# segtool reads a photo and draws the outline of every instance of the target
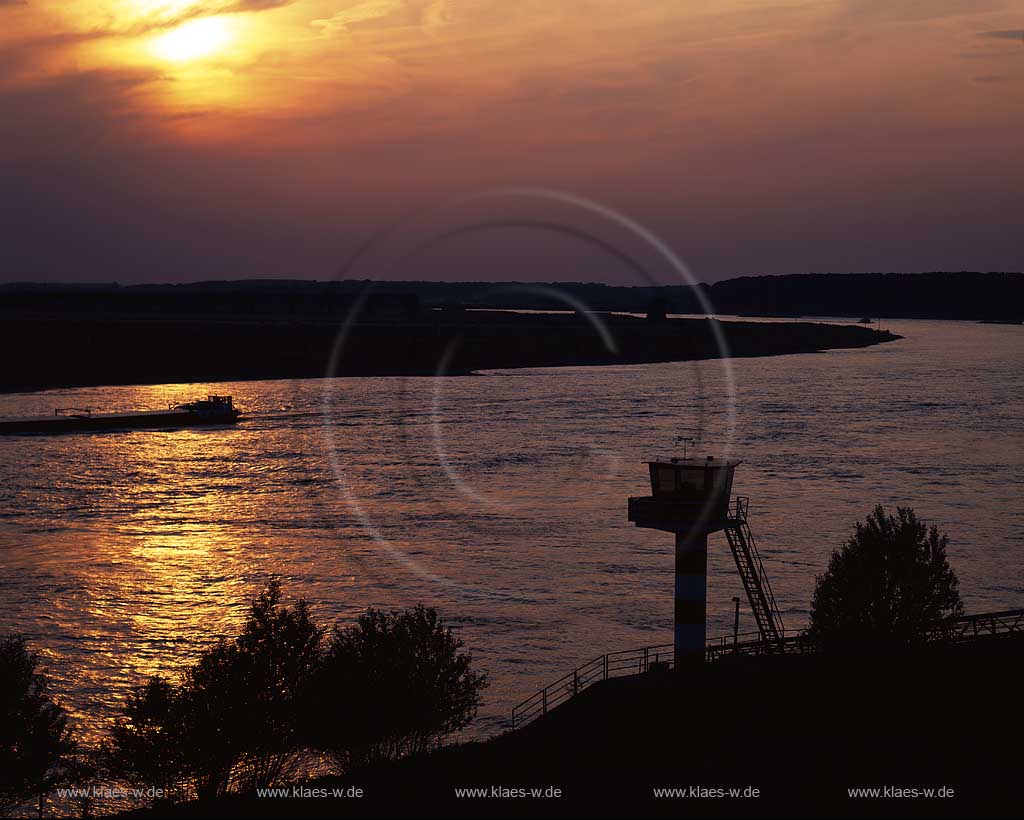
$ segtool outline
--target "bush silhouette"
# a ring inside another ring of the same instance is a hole
[[[103,748],[102,761],[113,776],[162,789],[165,799],[204,798],[283,783],[299,774],[311,750],[325,752],[345,764],[395,758],[429,748],[466,725],[475,715],[486,678],[469,670],[471,657],[459,651],[462,645],[432,610],[420,606],[405,612],[367,611],[353,627],[336,629],[327,645],[304,600],[290,608],[282,606],[280,584],[273,580],[252,604],[241,634],[233,640],[220,639],[174,682],[158,675],[133,691]]]
[[[46,673],[38,669],[39,655],[30,651],[22,637],[12,636],[0,640],[0,816],[9,816],[14,809],[31,800],[37,800],[41,814],[46,796],[56,788],[72,780],[76,774],[75,753],[77,745],[67,725],[68,719],[65,710],[51,698]]]
[[[222,795],[232,788],[245,789],[271,785],[292,776],[301,758],[299,704],[318,662],[323,634],[312,620],[308,606],[302,599],[291,609],[280,605],[280,583],[275,580],[254,600],[241,634],[232,641],[221,639],[184,672],[177,686],[158,676],[134,691],[111,734],[106,756],[113,772],[149,784],[162,783],[172,797],[193,791],[200,799]]]
[[[153,676],[145,685],[135,688],[127,698],[123,716],[115,721],[108,740],[101,749],[101,760],[106,768],[116,774],[159,789],[170,798],[180,791],[187,776],[184,751],[180,743],[185,734],[181,727],[178,703],[178,692],[172,683],[162,676]]]
[[[318,662],[323,632],[312,620],[307,602],[300,600],[291,609],[280,606],[280,584],[275,579],[254,602],[242,632],[233,642],[223,640],[202,655],[198,663],[185,672],[182,690],[182,721],[192,730],[194,747],[193,770],[206,773],[206,779],[197,777],[197,788],[205,794],[223,794],[233,774],[240,789],[269,786],[293,774],[301,756],[301,741],[298,731],[300,702]]]
[[[455,732],[467,726],[476,715],[487,676],[471,671],[471,655],[459,651],[463,644],[439,618],[435,610],[421,605],[403,612],[385,612],[370,608],[352,627],[336,628],[325,652],[311,699],[311,744],[333,755],[342,766],[356,766],[394,759],[430,749]]]
[[[898,508],[895,517],[878,505],[865,522],[858,522],[854,534],[843,548],[833,553],[826,572],[818,578],[812,602],[809,634],[826,647],[861,645],[906,644],[923,640],[929,626],[943,618],[962,614],[957,578],[946,559],[947,535],[919,521],[911,508]]]

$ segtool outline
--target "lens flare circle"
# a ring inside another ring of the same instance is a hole
[[[369,276],[367,287],[359,292],[338,330],[324,376],[333,377],[357,315],[362,311],[373,281],[381,279],[411,257],[445,239],[496,227],[531,227],[553,230],[588,241],[623,262],[646,285],[664,284],[656,281],[637,258],[615,241],[605,241],[599,229],[577,229],[570,221],[500,216],[483,220],[460,218],[454,213],[459,207],[490,202],[525,204],[529,208],[554,203],[567,207],[570,213],[586,215],[623,232],[626,239],[648,249],[675,281],[691,287],[704,314],[709,317],[709,328],[719,353],[718,361],[724,374],[724,393],[719,396],[724,414],[724,430],[718,449],[722,456],[729,457],[736,433],[736,386],[728,342],[715,316],[716,311],[693,275],[669,245],[643,225],[594,200],[566,192],[540,188],[502,188],[479,192],[415,214],[378,234],[359,247],[342,266],[337,278],[362,278],[354,273],[373,248],[386,243],[416,224],[426,222],[428,215],[446,213],[455,219],[455,227],[429,230],[428,236]],[[325,380],[321,406],[325,450],[350,511],[379,549],[417,576],[470,597],[505,598],[511,594],[471,587],[432,571],[385,535],[371,518],[348,479],[347,471],[332,437],[336,418],[335,397]],[[509,505],[474,488],[458,474],[448,456],[440,425],[442,387],[454,350],[450,345],[437,364],[430,418],[434,449],[443,471],[464,496],[483,502],[495,512],[509,512]],[[614,349],[616,344],[599,316],[587,317],[607,348]],[[695,370],[698,394],[704,390],[699,368]],[[703,399],[699,404],[702,438],[704,410]],[[575,301],[567,294],[561,294],[563,301]],[[526,290],[535,290],[538,286],[519,286]],[[571,304],[578,310],[586,306]]]

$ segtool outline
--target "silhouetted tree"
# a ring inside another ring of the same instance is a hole
[[[103,759],[112,775],[159,788],[171,799],[194,793],[200,799],[279,783],[296,774],[310,748],[326,751],[345,762],[391,759],[429,748],[468,724],[475,715],[487,678],[470,670],[471,657],[459,651],[463,645],[439,619],[435,611],[421,606],[409,611],[386,613],[370,609],[349,629],[337,628],[325,651],[323,631],[315,625],[305,600],[288,609],[280,604],[280,584],[273,580],[253,602],[241,634],[233,640],[220,639],[183,672],[178,684],[156,676],[132,692],[104,747]]]
[[[145,685],[135,687],[126,700],[124,714],[115,721],[108,740],[101,749],[101,759],[107,769],[118,776],[162,790],[167,799],[173,799],[183,789],[188,776],[182,743],[186,733],[181,723],[179,693],[173,684],[162,676],[153,676]]]
[[[103,771],[102,762],[98,749],[94,747],[85,747],[79,746],[76,754],[67,760],[66,773],[61,785],[76,789],[77,794],[69,796],[69,800],[77,807],[77,816],[85,820],[93,817],[93,809],[96,801],[91,792],[94,787],[102,787],[99,779]]]
[[[228,777],[233,771],[242,788],[269,786],[292,773],[302,753],[298,729],[300,701],[319,662],[323,632],[313,621],[307,603],[300,599],[292,609],[280,606],[280,583],[274,579],[254,602],[242,632],[233,642],[222,641],[202,655],[198,663],[186,671],[183,684],[184,723],[196,732],[194,748],[211,780],[202,784],[205,793],[220,793],[227,787]]]
[[[67,725],[67,712],[49,695],[49,683],[45,671],[39,669],[39,656],[29,650],[23,638],[12,635],[0,641],[0,815],[8,816],[17,807],[31,800],[36,800],[41,814],[46,796],[56,788],[72,780],[75,770],[73,755],[78,745]]]
[[[435,610],[421,605],[403,612],[385,612],[371,608],[348,628],[336,627],[328,646],[310,700],[312,712],[309,722],[312,745],[332,754],[341,765],[359,765],[381,760],[391,760],[432,748],[446,737],[468,725],[475,716],[487,681],[486,676],[470,670],[472,656],[459,651],[463,644],[439,618]]]
[[[270,785],[290,776],[303,753],[299,735],[299,703],[319,660],[323,633],[312,620],[307,603],[301,600],[292,608],[280,606],[280,583],[274,579],[254,601],[241,634],[232,641],[222,639],[201,654],[197,662],[185,670],[177,686],[157,677],[135,691],[111,734],[107,756],[115,773],[167,785],[173,795],[179,783],[189,783],[199,798],[218,797],[234,786],[243,789]]]
[[[947,535],[917,519],[912,508],[898,508],[895,517],[878,505],[866,521],[857,523],[855,532],[843,549],[833,552],[826,573],[818,578],[811,606],[810,635],[826,646],[859,644],[910,643],[922,640],[928,626],[943,618],[962,614],[957,578],[946,559]]]

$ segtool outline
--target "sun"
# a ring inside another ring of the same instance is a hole
[[[153,45],[154,52],[161,58],[174,62],[185,62],[211,56],[224,50],[231,42],[233,38],[231,29],[223,18],[215,17],[208,17],[187,22],[158,38]]]

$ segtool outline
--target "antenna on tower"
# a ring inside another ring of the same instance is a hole
[[[676,436],[676,444],[681,443],[683,447],[683,458],[685,461],[687,454],[687,449],[688,445],[695,442],[695,438],[682,436]]]

